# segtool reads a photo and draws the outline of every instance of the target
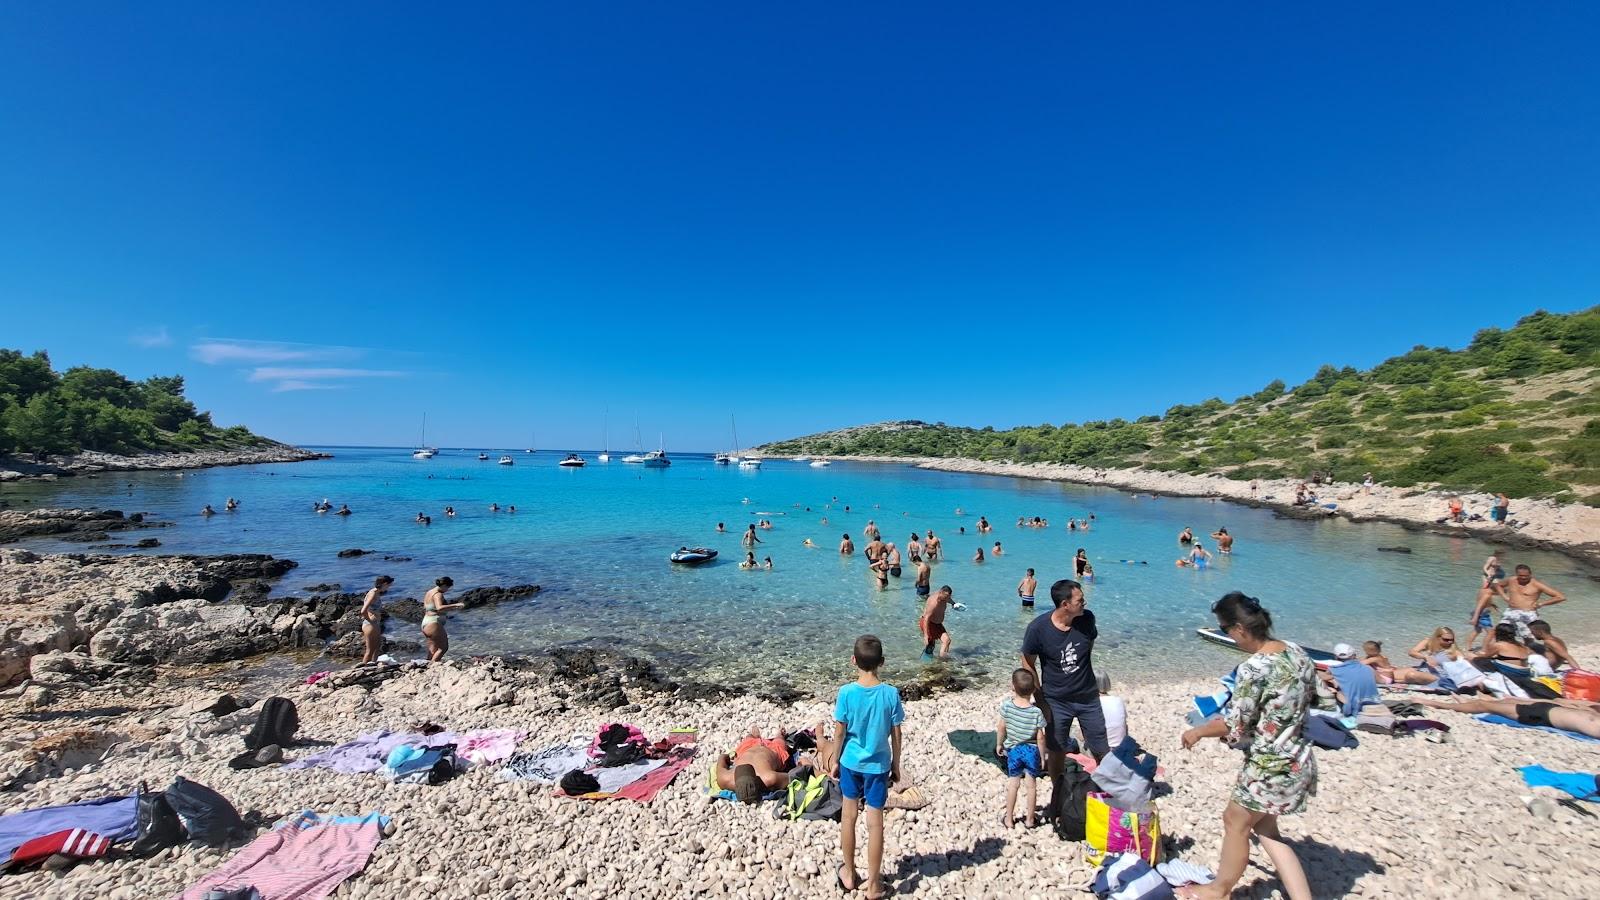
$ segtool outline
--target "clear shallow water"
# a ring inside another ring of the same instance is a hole
[[[1026,614],[1017,603],[1015,586],[1028,566],[1037,570],[1040,609],[1048,607],[1048,584],[1069,574],[1072,554],[1083,546],[1098,572],[1087,591],[1101,628],[1096,665],[1128,680],[1222,672],[1236,657],[1193,637],[1215,599],[1233,588],[1258,596],[1274,614],[1281,636],[1317,646],[1379,638],[1395,657],[1438,624],[1465,625],[1488,546],[1477,541],[1413,533],[1391,525],[1274,519],[1272,512],[1201,500],[1136,498],[1110,489],[864,463],[836,463],[827,470],[775,459],[756,472],[716,466],[705,456],[676,456],[669,470],[611,462],[574,470],[556,467],[564,452],[514,453],[515,467],[476,461],[476,449],[414,461],[405,450],[332,448],[332,460],[172,473],[113,473],[46,484],[0,486],[0,497],[16,505],[89,506],[148,512],[177,526],[138,534],[159,536],[162,553],[264,552],[297,560],[301,566],[280,583],[279,594],[326,581],[359,591],[381,572],[397,578],[395,596],[419,597],[436,576],[451,575],[460,589],[486,584],[539,583],[546,589],[532,600],[452,616],[452,653],[526,652],[561,644],[598,645],[655,658],[676,675],[762,687],[779,680],[814,688],[846,677],[853,637],[870,631],[885,639],[889,678],[904,678],[922,670],[912,569],[879,593],[861,555],[842,559],[834,550],[844,531],[864,547],[861,530],[870,518],[904,551],[909,534],[933,528],[944,540],[948,560],[934,565],[933,584],[949,584],[967,609],[948,613],[958,671],[1003,677],[1013,668]],[[1557,554],[1513,552],[1506,565],[1523,562],[1572,599],[1548,613],[1559,635],[1582,640],[1600,635],[1600,587],[1579,564]],[[1235,553],[1200,572],[1175,569],[1176,535],[1187,524],[1214,550],[1208,533],[1225,524],[1237,539]],[[777,527],[759,533],[773,572],[740,570],[740,533],[765,512]],[[681,545],[715,547],[722,555],[712,566],[670,566],[666,555]],[[314,514],[311,505],[324,497],[355,510],[351,517]],[[241,499],[242,509],[205,520],[196,513],[207,502],[220,510],[229,495]],[[998,539],[1006,555],[974,565],[973,551]],[[43,551],[96,552],[94,544],[32,543]],[[1018,515],[1050,519],[1046,530],[1014,527]],[[1065,522],[1097,515],[1092,532],[1067,532]],[[342,561],[336,552],[354,546],[380,552]],[[991,535],[974,534],[980,513],[996,527]],[[517,506],[516,514],[488,512],[490,502]],[[1410,546],[1411,554],[1376,553],[1379,546]],[[428,528],[411,521],[420,510],[434,517]],[[413,557],[411,562],[383,561],[382,554]]]

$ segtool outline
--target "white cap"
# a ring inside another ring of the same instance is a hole
[[[1333,652],[1336,658],[1340,660],[1352,660],[1358,657],[1357,650],[1351,645],[1347,643],[1340,643],[1334,646]]]

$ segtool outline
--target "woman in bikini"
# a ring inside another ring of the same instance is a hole
[[[423,601],[424,614],[422,622],[422,632],[429,655],[429,661],[440,661],[448,649],[449,644],[445,626],[445,615],[448,611],[464,609],[466,605],[459,603],[446,603],[445,593],[453,586],[453,579],[447,576],[436,580],[434,587],[425,594]]]
[[[1402,684],[1431,685],[1439,681],[1437,676],[1421,669],[1394,666],[1382,652],[1381,643],[1377,641],[1366,641],[1363,646],[1363,663],[1374,669],[1376,681],[1380,684]]]
[[[393,583],[393,578],[386,575],[376,577],[373,586],[366,595],[360,612],[364,644],[363,664],[375,662],[382,651],[383,639],[383,614],[381,599]]]

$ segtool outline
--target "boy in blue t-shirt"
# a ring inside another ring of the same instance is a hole
[[[876,673],[883,663],[883,645],[878,637],[864,634],[854,643],[852,663],[861,671],[857,681],[840,688],[835,708],[836,740],[841,749],[830,773],[838,777],[844,800],[841,819],[841,846],[844,862],[836,874],[839,887],[851,892],[861,885],[855,866],[856,823],[863,799],[867,807],[868,842],[867,855],[869,871],[866,898],[879,898],[885,895],[881,874],[883,835],[883,812],[890,784],[899,782],[901,761],[901,726],[905,715],[897,688],[880,681]]]

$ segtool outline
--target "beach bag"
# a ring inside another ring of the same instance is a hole
[[[167,800],[165,793],[160,791],[150,792],[143,785],[137,793],[136,814],[137,836],[129,851],[136,857],[147,857],[167,848],[183,842],[185,838],[182,822]]]
[[[258,751],[267,745],[288,746],[293,743],[299,727],[298,711],[291,701],[283,697],[272,697],[265,701],[250,732],[244,738],[245,747],[251,751]]]
[[[234,806],[220,794],[206,786],[186,779],[180,775],[166,791],[166,800],[181,821],[184,829],[190,839],[213,846],[221,846],[229,843],[244,835],[244,823]]]
[[[1158,762],[1155,756],[1144,751],[1132,737],[1125,737],[1115,750],[1102,759],[1091,777],[1094,784],[1120,808],[1140,812],[1147,811],[1153,798],[1153,790]]]
[[[1053,788],[1047,814],[1059,839],[1067,841],[1084,841],[1086,836],[1086,815],[1087,799],[1093,787],[1089,774],[1075,760],[1067,759],[1064,764],[1063,776]]]
[[[1148,812],[1138,813],[1117,808],[1106,795],[1098,792],[1090,792],[1087,798],[1085,814],[1086,818],[1085,837],[1092,851],[1086,857],[1091,864],[1100,865],[1109,854],[1131,853],[1154,865],[1159,861],[1160,833],[1158,812],[1153,804]]]
[[[806,767],[801,767],[792,773],[782,808],[778,817],[790,820],[822,820],[839,821],[843,806],[843,795],[837,781]]]
[[[1106,856],[1089,889],[1101,900],[1175,900],[1175,893],[1164,877],[1142,858],[1133,854],[1117,854]]]

